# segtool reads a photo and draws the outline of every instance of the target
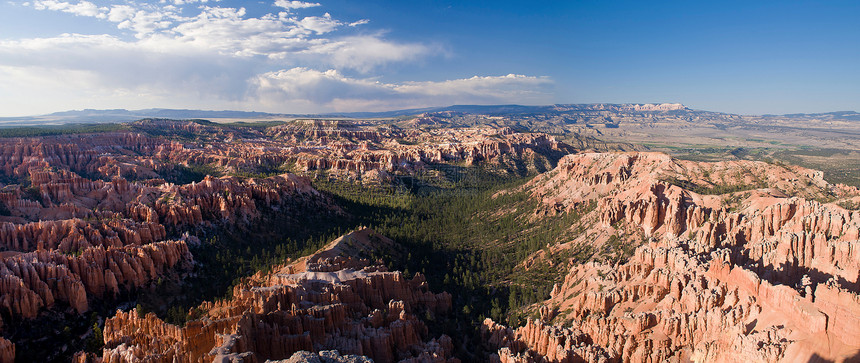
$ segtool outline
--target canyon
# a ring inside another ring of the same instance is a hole
[[[216,233],[221,228],[251,228],[264,214],[299,215],[306,213],[342,214],[335,202],[312,187],[310,171],[325,173],[331,179],[384,181],[390,173],[417,173],[432,163],[500,164],[514,160],[530,160],[529,167],[551,168],[545,154],[555,156],[571,152],[572,148],[544,134],[516,133],[509,129],[477,128],[458,130],[399,130],[347,121],[302,121],[264,129],[222,127],[208,122],[149,119],[131,123],[126,131],[27,138],[0,139],[0,164],[4,184],[0,192],[0,248],[4,262],[0,268],[0,304],[2,320],[20,325],[49,311],[87,314],[93,305],[109,304],[169,278],[188,276],[198,264],[190,250],[203,243],[196,235]],[[385,284],[403,284],[396,274],[371,275]],[[410,334],[426,330],[407,321],[396,325]],[[384,307],[374,300],[373,309]],[[13,352],[16,347],[12,343],[5,345]]]
[[[735,153],[719,160],[652,151],[630,130],[675,126],[693,111],[679,104],[636,104],[628,105],[557,105],[547,114],[476,114],[463,111],[428,112],[390,119],[304,118],[272,123],[218,123],[201,120],[142,119],[105,132],[0,138],[0,319],[0,362],[34,359],[35,342],[56,343],[57,351],[42,356],[45,361],[106,362],[169,362],[362,361],[387,362],[623,362],[858,361],[860,351],[860,188],[834,181],[832,170],[817,170],[770,158],[777,153]],[[748,122],[715,113],[697,113],[701,121]],[[29,324],[56,332],[45,338],[24,337]],[[212,295],[196,296],[202,283],[216,286]],[[51,325],[78,319],[84,329]],[[760,123],[772,127],[783,119],[763,116]],[[583,119],[558,118],[574,111]],[[849,145],[855,141],[847,135],[838,143]],[[230,258],[241,268],[227,271]]]
[[[185,165],[208,165],[228,173],[255,172],[260,166],[279,165],[290,160],[299,171],[324,170],[354,178],[417,168],[428,163],[459,160],[469,165],[479,160],[494,160],[510,154],[525,158],[539,158],[539,152],[569,153],[571,148],[545,135],[515,133],[510,130],[478,129],[430,133],[363,130],[340,122],[313,122],[273,127],[266,131],[272,145],[249,142],[211,142],[202,147],[136,133],[88,135],[73,143],[72,137],[51,137],[40,139],[9,139],[0,141],[0,166],[8,178],[24,182],[7,184],[0,193],[6,212],[0,219],[0,249],[4,250],[0,304],[10,315],[33,319],[42,308],[51,308],[55,300],[64,302],[80,313],[87,311],[87,298],[118,294],[120,288],[135,288],[159,276],[179,263],[194,263],[186,244],[198,242],[195,237],[167,239],[183,229],[207,227],[217,223],[247,223],[258,214],[260,208],[290,208],[302,203],[330,205],[304,178],[287,173],[255,178],[208,175],[200,181],[181,184],[168,183],[162,177]],[[204,135],[206,139],[239,138],[234,133],[192,122],[146,120],[135,124],[143,129]],[[395,139],[411,140],[429,140],[426,144],[401,146]],[[283,146],[280,141],[291,144],[300,139],[307,140],[301,147]],[[245,130],[247,138],[262,136],[254,130]]]

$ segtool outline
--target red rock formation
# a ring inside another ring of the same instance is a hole
[[[224,127],[199,122],[150,119],[129,124],[129,132],[0,139],[0,170],[4,176],[0,191],[0,249],[4,263],[0,265],[0,308],[12,315],[32,318],[59,301],[70,304],[77,312],[87,311],[93,299],[115,296],[122,289],[133,289],[149,282],[184,261],[191,261],[185,243],[167,240],[189,229],[217,224],[244,223],[255,219],[263,206],[283,209],[306,203],[329,203],[304,179],[288,173],[264,178],[206,177],[202,181],[179,186],[164,181],[183,177],[190,167],[204,164],[226,174],[265,173],[293,166],[301,170],[326,170],[371,180],[384,180],[388,171],[420,170],[425,164],[451,161],[503,163],[513,158],[547,164],[547,158],[572,151],[570,147],[544,134],[518,134],[510,129],[485,127],[450,130],[406,130],[369,123],[327,122],[296,122],[262,131],[252,129]],[[313,273],[334,272],[347,268],[365,271],[337,285],[346,306],[370,314],[361,304],[384,310],[392,299],[440,313],[450,306],[450,297],[430,293],[422,276],[407,282],[401,275],[364,267],[370,262],[333,257],[311,262]],[[394,337],[423,331],[420,325],[408,319],[394,325]],[[388,331],[368,334],[381,342],[391,340],[391,322],[374,327]],[[151,135],[178,133],[184,137],[175,140]],[[128,345],[121,354],[136,354]],[[345,344],[371,344],[352,340]],[[305,283],[280,282],[300,286]]]
[[[486,344],[495,349],[500,348],[498,352],[490,357],[490,361],[503,363],[536,362],[566,363],[579,362],[608,362],[613,360],[609,354],[600,346],[590,343],[590,338],[580,330],[561,328],[547,325],[537,320],[528,320],[525,326],[513,330],[487,319],[481,327],[482,335]]]
[[[35,317],[41,308],[49,308],[58,300],[65,301],[80,313],[88,310],[88,295],[103,297],[105,293],[116,294],[120,287],[129,288],[138,287],[162,274],[180,262],[190,260],[191,256],[185,241],[162,241],[139,246],[113,247],[106,249],[101,246],[87,249],[79,256],[69,255],[54,251],[41,250],[34,252],[15,255],[4,259],[4,264],[0,265],[0,307],[11,314],[31,318]]]
[[[360,124],[342,121],[309,121],[288,124],[271,128],[267,131],[271,137],[286,140],[303,145],[289,149],[295,156],[290,159],[302,170],[329,170],[359,173],[375,170],[391,171],[420,169],[425,164],[452,161],[465,161],[468,165],[482,161],[497,163],[502,156],[518,158],[533,158],[540,153],[555,153],[564,154],[574,151],[570,146],[557,142],[553,137],[542,134],[530,134],[516,133],[508,128],[484,128],[426,131],[415,129],[405,130],[379,127],[370,129]]]
[[[571,335],[584,334],[585,340],[604,348],[610,358],[634,362],[677,360],[712,361],[805,361],[815,357],[838,360],[857,354],[860,319],[860,259],[857,254],[860,214],[834,206],[792,197],[798,183],[813,186],[802,192],[813,197],[816,193],[857,194],[857,190],[816,182],[818,175],[802,168],[790,169],[754,162],[698,163],[677,161],[661,154],[588,154],[565,157],[557,169],[531,182],[532,191],[544,198],[550,212],[595,200],[598,207],[584,219],[600,222],[591,233],[641,233],[652,241],[639,246],[626,263],[616,265],[594,262],[574,266],[543,307],[560,313],[552,321],[572,321],[565,334],[533,322],[515,332],[487,324],[488,339],[496,346],[509,348],[498,353],[502,361],[530,361],[531,357],[548,357],[562,361]],[[753,189],[721,195],[701,195],[673,184],[683,179],[699,185],[749,184],[756,177],[762,182],[752,184]],[[554,331],[550,340],[543,338],[544,331]]]
[[[62,143],[63,138],[0,140],[0,166],[5,164],[9,175],[28,176],[32,186],[26,189],[19,185],[7,186],[0,197],[11,215],[0,223],[0,249],[22,253],[5,253],[0,272],[0,306],[11,314],[34,318],[42,308],[50,308],[56,300],[67,302],[78,312],[87,311],[89,297],[115,296],[121,288],[132,289],[158,277],[181,261],[191,260],[185,242],[166,241],[167,229],[211,223],[249,221],[257,215],[259,206],[280,206],[300,195],[319,196],[307,180],[289,174],[259,179],[218,178],[208,177],[199,183],[184,185],[163,184],[156,186],[129,182],[120,176],[109,182],[82,178],[76,172],[97,174],[116,160],[105,158],[104,150],[121,148],[137,152],[178,150],[175,144],[159,145],[159,141],[132,134],[111,134],[83,138],[80,143]],[[26,222],[28,218],[38,218],[39,222]],[[41,201],[31,200],[36,193]]]
[[[0,338],[0,362],[5,363],[10,363],[14,362],[15,354],[15,345],[8,340],[4,338]]]
[[[105,223],[94,223],[75,218],[71,219],[34,222],[23,224],[0,222],[0,245],[8,250],[27,252],[39,250],[57,250],[61,252],[70,253],[80,251],[90,247],[99,246],[106,248],[130,245],[148,244],[166,238],[165,228],[160,224],[149,222],[136,222],[131,220],[119,221],[109,221]]]
[[[369,357],[377,362],[413,361],[430,362],[452,361],[450,357],[453,347],[448,336],[429,340],[426,326],[416,317],[415,313],[446,314],[451,308],[451,295],[446,293],[436,294],[429,292],[426,281],[420,275],[408,281],[398,272],[386,272],[378,266],[368,266],[369,261],[353,257],[349,254],[376,248],[392,248],[391,240],[364,229],[341,237],[313,255],[303,258],[268,275],[258,274],[234,288],[232,300],[201,305],[208,313],[203,319],[190,322],[182,328],[162,322],[153,313],[142,317],[135,312],[117,312],[116,316],[106,321],[104,330],[105,348],[100,358],[102,362],[118,362],[133,357],[144,360],[173,361],[223,360],[241,357],[246,360],[287,359],[296,352],[335,349],[342,353]]]

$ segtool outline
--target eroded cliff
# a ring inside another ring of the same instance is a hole
[[[837,200],[856,197],[857,189],[826,183],[816,171],[756,162],[701,163],[677,160],[655,153],[572,154],[561,161],[557,169],[533,180],[528,188],[544,200],[543,219],[579,204],[596,202],[596,207],[587,218],[595,228],[570,245],[589,243],[600,249],[610,235],[639,245],[626,260],[598,259],[585,263],[574,263],[562,282],[556,285],[549,300],[538,305],[543,321],[529,321],[527,325],[514,330],[486,321],[484,329],[491,345],[501,348],[496,358],[505,362],[546,360],[552,362],[609,360],[630,362],[685,361],[714,362],[835,360],[856,359],[860,340],[860,265],[858,233],[860,214],[835,205],[797,197]]]

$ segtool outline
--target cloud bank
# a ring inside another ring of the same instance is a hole
[[[19,3],[35,12],[51,11],[113,24],[117,31],[110,34],[82,34],[72,31],[51,37],[12,39],[0,39],[0,96],[15,100],[16,108],[11,113],[40,113],[71,108],[141,108],[145,107],[224,108],[252,109],[279,112],[311,112],[377,110],[463,103],[547,103],[553,85],[549,78],[518,75],[494,76],[486,75],[463,79],[390,83],[379,81],[392,65],[444,57],[447,50],[431,43],[392,41],[383,32],[364,29],[371,21],[367,19],[337,19],[319,3],[279,0],[267,5],[265,15],[249,16],[245,8],[221,7],[218,0],[162,0],[158,3],[125,2],[100,6],[88,1],[71,2],[52,0]],[[315,16],[304,14],[316,10]]]
[[[492,103],[504,100],[517,100],[521,103],[539,103],[546,98],[551,81],[547,78],[516,75],[477,77],[436,82],[409,82],[398,84],[388,84],[371,79],[351,78],[343,75],[334,69],[319,71],[301,67],[266,73],[257,76],[252,83],[254,92],[262,104],[276,104],[286,99],[301,105],[320,105],[335,111],[372,110],[423,107],[430,105],[444,105],[470,103]]]

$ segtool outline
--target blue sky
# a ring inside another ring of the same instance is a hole
[[[182,108],[251,110],[288,113],[381,110],[457,104],[645,103],[652,102],[681,102],[692,108],[748,114],[860,110],[860,1],[428,1],[243,1],[187,0],[125,1],[32,0],[0,2],[0,116],[28,115],[83,108]]]

